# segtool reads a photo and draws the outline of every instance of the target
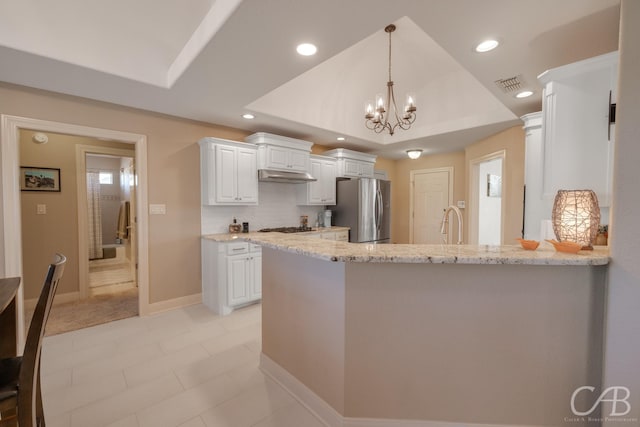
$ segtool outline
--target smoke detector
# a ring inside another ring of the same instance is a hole
[[[37,144],[44,144],[48,142],[48,137],[46,134],[38,132],[39,133],[34,133],[34,135],[32,137],[32,141]]]

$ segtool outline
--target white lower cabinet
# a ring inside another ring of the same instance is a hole
[[[336,231],[335,234],[335,240],[338,241],[349,241],[349,231],[347,230],[344,230],[340,231]]]
[[[223,315],[231,313],[233,309],[251,303],[260,301],[262,292],[261,246],[240,241],[230,242],[217,242],[203,238],[202,243],[202,292],[203,304],[218,314]]]

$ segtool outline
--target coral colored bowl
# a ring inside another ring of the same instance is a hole
[[[582,245],[574,242],[559,242],[555,240],[545,240],[550,243],[551,243],[558,252],[572,253],[576,253],[582,249]]]
[[[526,250],[536,250],[539,245],[539,242],[535,240],[528,240],[519,238],[515,240],[519,241],[521,246]]]

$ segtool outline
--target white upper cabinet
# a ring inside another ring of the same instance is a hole
[[[337,177],[360,178],[374,178],[374,167],[377,156],[350,150],[341,148],[325,151],[323,155],[333,157],[337,159]]]
[[[298,171],[307,172],[308,164],[309,153],[301,150],[286,148],[275,146],[266,146],[264,149],[264,161],[260,163],[261,168],[294,171]]]
[[[199,141],[201,153],[201,171],[202,205],[254,205],[258,203],[257,154],[257,149],[256,145],[207,137]]]
[[[306,141],[261,132],[248,136],[245,141],[254,144],[258,147],[258,169],[266,169],[286,171],[305,172],[309,172],[310,164],[310,153],[313,143]]]
[[[543,98],[543,112],[542,133],[544,153],[542,157],[543,167],[542,199],[553,199],[558,190],[585,189],[595,190],[601,207],[609,207],[611,198],[614,139],[613,124],[609,124],[610,102],[615,103],[616,97],[618,52],[606,54],[546,71],[537,78],[544,85]]]
[[[318,180],[302,184],[298,186],[298,205],[336,205],[336,186],[337,160],[331,157],[312,155],[310,159],[310,174]]]

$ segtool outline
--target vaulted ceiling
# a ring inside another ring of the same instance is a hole
[[[248,130],[271,132],[331,146],[352,148],[389,157],[401,157],[406,149],[417,147],[429,152],[451,151],[521,122],[519,116],[541,109],[541,89],[536,77],[545,70],[618,49],[619,0],[208,0],[111,0],[60,0],[52,3],[33,0],[5,0],[0,3],[0,80],[7,82]],[[398,98],[410,91],[417,95],[417,119],[410,130],[378,135],[364,126],[364,102],[386,89],[388,66],[388,37],[383,28],[392,22],[398,26],[392,37],[392,74]],[[517,76],[523,87],[535,92],[530,98],[517,99],[494,82]],[[473,51],[474,45],[488,37],[499,39],[500,47],[483,55]],[[317,44],[319,53],[310,57],[299,56],[294,49],[301,41]],[[240,116],[249,111],[257,117],[249,122]],[[335,141],[338,135],[346,138],[345,142]]]

